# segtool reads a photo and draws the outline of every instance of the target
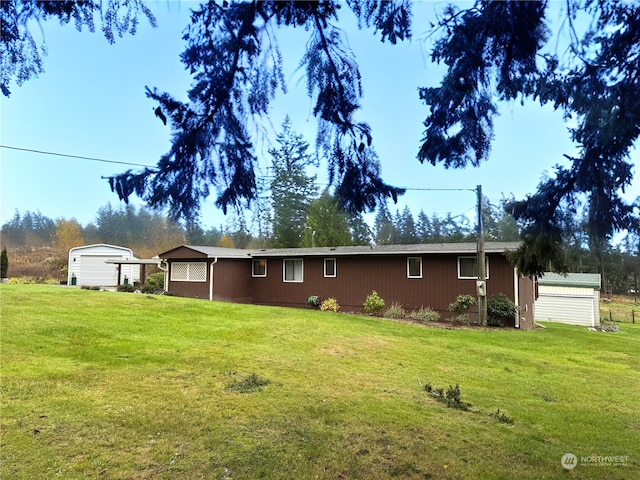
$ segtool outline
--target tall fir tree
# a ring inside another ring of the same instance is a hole
[[[310,202],[317,195],[316,176],[311,176],[306,173],[307,166],[315,165],[315,157],[308,152],[309,144],[304,140],[303,136],[293,131],[290,118],[287,116],[282,126],[282,131],[277,137],[278,148],[271,149],[273,179],[271,183],[271,188],[273,215],[273,225],[272,242],[274,247],[284,248],[300,246],[302,240]]]

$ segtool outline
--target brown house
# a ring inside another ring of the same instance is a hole
[[[310,296],[317,296],[320,300],[335,297],[343,311],[362,312],[363,301],[375,289],[388,304],[398,301],[407,311],[427,306],[441,313],[443,317],[449,316],[448,306],[460,293],[476,296],[477,256],[475,243],[443,243],[436,244],[276,249],[259,249],[249,250],[214,247],[181,246],[160,254],[166,269],[165,285],[167,290],[178,296],[243,303],[297,307],[306,307]],[[517,248],[518,244],[513,242],[488,242],[486,246],[487,278],[486,285],[488,297],[502,293],[515,302],[521,312],[511,325],[517,328],[533,328],[534,282],[528,277],[522,277],[508,261],[504,253]],[[470,317],[478,316],[472,310]]]

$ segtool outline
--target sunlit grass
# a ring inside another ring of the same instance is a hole
[[[537,331],[450,329],[413,326],[370,317],[304,310],[250,306],[167,297],[88,291],[48,286],[4,285],[0,290],[2,333],[2,428],[0,477],[24,479],[55,478],[155,479],[196,478],[310,478],[560,478],[634,478],[640,475],[640,425],[637,400],[640,389],[640,326],[623,324],[617,333],[591,332],[584,328],[553,324]],[[569,451],[579,455],[626,455],[630,459],[625,467],[578,467],[569,473],[561,467],[560,458]],[[463,401],[473,404],[469,412],[452,409],[428,396],[420,384],[443,388],[459,384]],[[269,381],[247,390],[232,387],[253,378]],[[497,410],[515,421],[512,425],[495,418]]]

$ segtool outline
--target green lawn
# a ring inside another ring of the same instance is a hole
[[[623,324],[617,333],[591,332],[584,328],[552,324],[535,331],[460,329],[415,326],[376,318],[304,310],[238,305],[168,297],[90,291],[51,286],[1,285],[1,479],[343,479],[434,478],[499,479],[584,478],[625,479],[640,478],[640,325]],[[472,403],[471,412],[450,408],[428,395],[420,384],[444,389],[459,384],[463,401]],[[589,465],[582,457],[623,455],[626,466]],[[236,387],[253,374],[271,383],[246,393]],[[577,455],[579,465],[571,471],[562,468],[560,458],[569,451]],[[498,408],[514,424],[496,418]]]

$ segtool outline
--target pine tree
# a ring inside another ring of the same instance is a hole
[[[278,149],[271,149],[273,179],[271,183],[271,190],[273,210],[273,246],[283,248],[300,246],[302,240],[310,202],[317,194],[317,188],[315,184],[316,176],[309,176],[306,172],[307,167],[314,164],[314,157],[307,152],[309,146],[302,135],[293,132],[290,118],[287,116],[282,127],[282,131],[277,137]]]

